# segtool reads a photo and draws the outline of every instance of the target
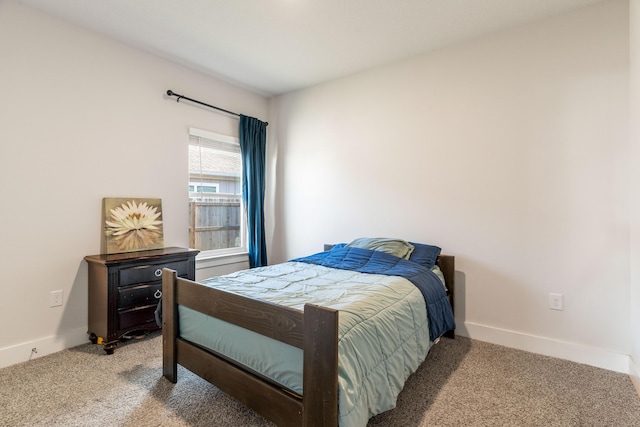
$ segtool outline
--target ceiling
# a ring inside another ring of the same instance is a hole
[[[268,96],[281,94],[413,56],[451,44],[592,4],[603,0],[180,0],[18,0],[22,3],[81,26]]]

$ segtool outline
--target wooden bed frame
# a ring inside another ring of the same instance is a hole
[[[307,304],[301,311],[263,301],[251,299],[198,284],[187,279],[179,278],[174,270],[164,269],[163,274],[162,322],[163,326],[163,375],[173,383],[177,383],[177,365],[179,364],[208,381],[279,426],[316,426],[329,427],[338,425],[338,310]],[[186,306],[203,313],[291,345],[303,350],[303,396],[297,395],[259,374],[228,359],[220,354],[185,340],[179,336],[178,305]],[[449,298],[453,308],[455,257],[441,254],[437,262],[444,275],[449,292]],[[444,335],[454,339],[453,329]]]

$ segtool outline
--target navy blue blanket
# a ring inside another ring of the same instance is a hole
[[[426,302],[429,325],[430,340],[434,341],[447,331],[455,329],[455,323],[451,306],[441,281],[431,270],[421,265],[383,252],[353,247],[341,247],[309,256],[292,260],[334,268],[372,274],[380,274],[404,277],[413,283],[422,293]]]

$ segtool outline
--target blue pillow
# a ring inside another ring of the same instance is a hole
[[[424,266],[429,269],[436,265],[437,258],[441,252],[441,248],[436,246],[429,245],[418,243],[408,242],[415,247],[409,258],[409,260],[420,264]]]

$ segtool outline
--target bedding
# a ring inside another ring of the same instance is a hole
[[[434,339],[440,336],[443,328],[454,328],[453,318],[440,308],[438,301],[445,291],[439,278],[427,268],[380,251],[344,246],[311,256],[276,265],[247,270],[204,281],[204,285],[230,292],[300,309],[308,302],[339,310],[338,380],[339,422],[341,426],[365,426],[371,416],[393,408],[406,379],[422,363]],[[213,350],[238,362],[274,382],[298,394],[302,393],[302,350],[198,312],[189,308],[179,306],[180,334],[184,339]],[[436,301],[433,309],[427,309],[430,298]]]
[[[414,249],[409,258],[409,260],[417,263],[427,268],[432,268],[436,265],[437,259],[441,252],[441,248],[436,246],[423,244],[420,243],[410,242],[414,247]]]
[[[455,328],[452,310],[447,296],[437,276],[430,270],[423,266],[389,254],[385,251],[369,250],[347,245],[346,247],[334,249],[295,260],[297,261],[356,271],[363,273],[381,274],[404,277],[416,286],[421,292],[426,302],[429,319],[429,335],[432,342],[444,333]]]
[[[396,256],[407,259],[422,265],[428,268],[433,268],[436,264],[437,259],[441,252],[441,248],[437,246],[413,242],[408,242],[400,239],[382,238],[359,238],[347,244],[343,243],[336,244],[331,247],[335,249],[347,246],[352,247],[356,247],[389,253]]]
[[[353,247],[388,253],[397,257],[407,259],[409,258],[414,249],[414,246],[408,242],[399,239],[383,238],[358,238],[348,244],[347,247]]]

